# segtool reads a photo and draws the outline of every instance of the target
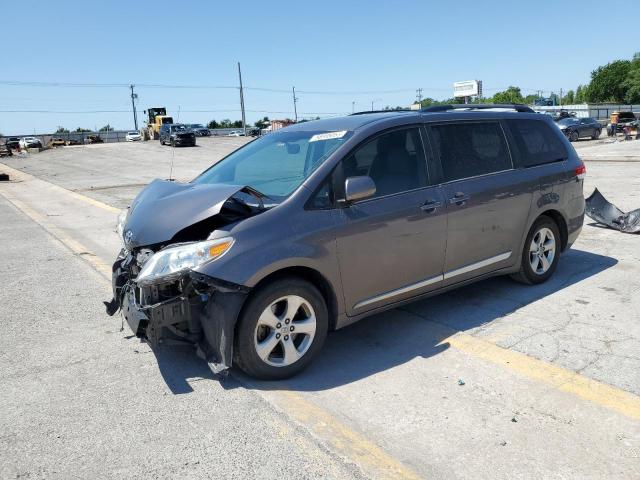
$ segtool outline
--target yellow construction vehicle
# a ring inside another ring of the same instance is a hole
[[[159,131],[163,124],[173,124],[173,118],[166,115],[166,107],[153,107],[143,111],[148,116],[146,128],[143,128],[140,133],[144,141],[152,139],[156,140],[159,139]]]

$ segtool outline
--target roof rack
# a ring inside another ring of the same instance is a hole
[[[402,108],[400,109],[378,110],[372,110],[356,112],[349,115],[360,115],[369,114],[384,113],[405,112],[411,112],[409,111],[419,112],[419,110],[413,110],[406,108]]]
[[[438,105],[424,108],[419,111],[431,113],[436,112],[444,112],[452,110],[477,110],[500,109],[512,109],[518,112],[525,113],[535,113],[529,106],[522,104],[452,104],[448,105]]]

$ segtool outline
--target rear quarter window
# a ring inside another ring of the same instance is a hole
[[[527,167],[531,167],[563,160],[568,156],[566,148],[559,137],[558,133],[553,131],[549,125],[542,121],[536,120],[505,120],[513,136],[514,152],[520,166]]]

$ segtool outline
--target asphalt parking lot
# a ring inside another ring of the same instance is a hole
[[[275,478],[640,478],[640,237],[602,228],[587,219],[579,240],[561,259],[556,275],[547,283],[532,288],[498,277],[376,316],[331,334],[319,359],[301,375],[287,382],[257,383],[236,372],[221,381],[188,349],[151,350],[120,327],[120,318],[106,316],[101,302],[110,298],[110,265],[120,246],[113,229],[116,216],[145,184],[157,177],[188,180],[248,138],[199,138],[197,148],[163,148],[156,141],[71,147],[3,159],[0,170],[9,173],[13,181],[0,183],[0,245],[4,253],[0,310],[5,330],[0,339],[0,478]],[[587,165],[586,196],[596,187],[623,211],[640,208],[640,141],[611,143],[602,139],[574,144]]]

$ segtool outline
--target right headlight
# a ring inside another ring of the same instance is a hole
[[[129,208],[128,208],[121,211],[118,216],[116,226],[116,231],[118,234],[121,240],[123,240],[123,233],[126,222],[129,212]]]
[[[166,248],[156,253],[148,260],[144,264],[142,269],[136,279],[136,283],[141,284],[148,284],[162,277],[166,277],[181,273],[186,270],[195,268],[209,261],[219,258],[230,249],[234,242],[232,236],[218,239],[180,245]]]

